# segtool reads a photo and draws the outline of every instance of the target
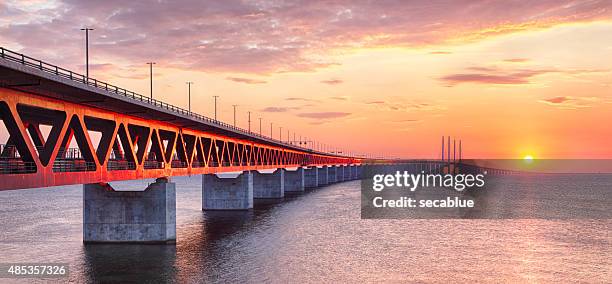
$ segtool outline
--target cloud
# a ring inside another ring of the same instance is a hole
[[[537,101],[551,106],[553,106],[561,109],[572,110],[583,108],[587,108],[592,107],[593,102],[599,101],[598,97],[582,97],[560,96],[553,97],[544,99]]]
[[[263,84],[267,83],[266,81],[253,79],[237,77],[227,77],[226,79],[234,82],[250,84]]]
[[[349,100],[350,97],[348,96],[334,96],[332,97],[329,98],[335,100],[345,101]]]
[[[571,98],[563,96],[558,96],[560,97],[555,97],[547,99],[541,100],[544,102],[552,104],[561,104],[568,101],[572,100]]]
[[[328,119],[345,117],[351,115],[351,113],[345,112],[312,112],[310,113],[300,113],[296,115],[299,117],[309,118],[316,119]]]
[[[337,79],[331,79],[327,80],[324,80],[320,82],[326,84],[331,85],[335,85],[343,83],[343,80]]]
[[[412,123],[419,122],[422,120],[414,119],[404,119],[400,120],[395,120],[391,122],[398,123]]]
[[[159,66],[210,72],[230,72],[254,74],[265,74],[281,72],[308,72],[338,64],[331,57],[335,50],[388,46],[419,47],[480,40],[487,37],[555,26],[559,24],[605,20],[612,16],[612,11],[607,0],[579,1],[565,0],[519,1],[510,5],[503,1],[447,1],[432,3],[428,1],[392,1],[388,2],[339,0],[335,1],[242,1],[238,0],[216,1],[187,0],[177,1],[126,1],[118,0],[96,1],[58,0],[40,5],[32,5],[30,1],[0,1],[0,40],[4,46],[72,68],[82,63],[82,45],[83,35],[79,28],[86,25],[96,28],[90,36],[91,48],[98,60],[138,64],[155,59]],[[443,50],[433,54],[445,54]]]
[[[431,51],[433,52],[429,52],[429,54],[438,55],[447,55],[452,54],[452,52],[446,51]]]
[[[285,98],[285,100],[290,101],[300,101],[313,102],[318,101],[313,99],[308,98],[298,97],[287,97],[289,98]]]
[[[531,79],[536,76],[551,73],[556,73],[573,75],[577,75],[593,73],[609,72],[611,70],[597,69],[563,69],[547,68],[531,69],[527,68],[515,69],[501,69],[497,67],[491,67],[476,66],[466,68],[466,72],[447,75],[439,78],[440,80],[445,82],[449,86],[453,86],[464,83],[485,84],[514,85],[529,84]]]
[[[267,107],[260,110],[263,112],[286,112],[290,109],[286,107]]]
[[[378,105],[385,104],[385,101],[368,101],[370,102],[365,102],[365,104],[374,105]]]
[[[531,78],[538,75],[560,71],[553,69],[514,69],[506,70],[495,67],[472,66],[465,69],[469,72],[452,74],[441,77],[440,80],[445,82],[448,86],[452,86],[463,83],[486,84],[517,85],[530,83]]]
[[[529,62],[530,60],[526,58],[510,58],[502,60],[505,62],[512,63],[522,63]]]

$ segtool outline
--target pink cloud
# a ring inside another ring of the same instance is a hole
[[[319,119],[327,119],[345,117],[351,115],[351,113],[345,112],[313,112],[311,113],[301,113],[297,114],[297,116],[306,118]]]
[[[263,84],[267,83],[266,81],[253,79],[248,78],[234,77],[228,77],[225,79],[235,82],[249,84]]]
[[[337,79],[331,79],[327,80],[324,80],[320,82],[326,84],[331,85],[335,85],[343,83],[343,80]]]
[[[593,104],[600,100],[596,97],[578,97],[562,96],[553,97],[539,100],[539,102],[562,109],[567,110],[573,110],[583,108],[587,108],[592,107]]]
[[[42,5],[38,9],[19,1],[3,2],[0,8],[0,40],[6,46],[62,65],[72,69],[82,63],[83,35],[79,28],[85,25],[95,28],[90,37],[92,60],[103,60],[135,65],[154,60],[161,66],[212,72],[263,73],[311,71],[336,64],[329,57],[329,49],[353,47],[368,47],[388,45],[405,46],[437,45],[459,37],[478,39],[492,34],[511,33],[537,26],[551,26],[557,23],[591,21],[610,18],[609,1],[582,1],[566,0],[520,1],[509,3],[502,1],[450,1],[435,3],[428,1],[316,1],[204,1],[194,0],[172,1],[127,1],[117,0],[95,1],[59,0],[55,5]],[[501,81],[494,77],[483,80]],[[433,54],[446,54],[444,50]]]

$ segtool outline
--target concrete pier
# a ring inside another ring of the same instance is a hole
[[[360,165],[356,165],[353,167],[354,171],[354,178],[357,179],[361,179],[361,175],[362,167],[364,166]]]
[[[170,182],[165,178],[159,178],[143,191],[117,191],[107,184],[84,184],[83,189],[83,242],[88,243],[107,243],[122,242],[145,243],[176,243],[176,197],[175,184]]]
[[[315,166],[316,167],[303,168],[304,172],[304,187],[307,188],[315,188],[319,186],[319,171],[317,167]]]
[[[334,183],[337,182],[337,167],[333,165],[327,167],[328,171],[327,178],[328,184]]]
[[[345,165],[347,166],[343,166],[343,171],[344,175],[343,180],[345,181],[349,181],[353,179],[352,176],[352,174],[351,165]]]
[[[316,167],[317,171],[318,179],[317,186],[320,186],[329,184],[329,167],[327,166],[322,166],[320,167]]]
[[[262,170],[252,171],[253,175],[253,197],[258,199],[284,198],[284,175],[285,171],[281,169],[272,169],[270,170]]]
[[[202,175],[202,210],[247,210],[253,208],[253,199],[254,195],[253,184],[253,176],[251,172],[246,171],[244,172],[222,173],[216,174],[206,174]]]
[[[304,168],[300,167],[295,168],[289,168],[283,169],[284,173],[284,192],[296,192],[294,193],[304,192],[305,188],[305,177]]]
[[[345,166],[343,165],[340,165],[336,166],[336,182],[343,182],[344,180],[344,170]]]

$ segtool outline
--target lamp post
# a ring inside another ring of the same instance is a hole
[[[154,64],[157,64],[154,62],[148,62],[145,64],[148,64],[150,68],[150,97],[152,100],[153,96],[153,68],[152,68]]]
[[[233,106],[233,124],[235,128],[236,126],[236,107],[239,106],[235,104],[231,106]]]
[[[248,111],[248,131],[250,134],[251,130],[251,113],[252,112]]]
[[[262,134],[262,119],[260,116],[259,121],[259,133],[261,137]]]
[[[192,86],[193,82],[189,81],[185,83],[188,85],[188,109],[190,115],[191,113],[191,84]]]
[[[217,120],[217,98],[220,97],[216,95],[212,97],[214,97],[214,118],[216,122]]]
[[[89,35],[89,31],[93,31],[95,29],[91,28],[83,28],[80,30],[85,31],[85,36],[86,44],[85,42],[86,48],[86,59],[86,78],[88,82],[89,76],[89,56],[88,47],[89,39],[88,41]]]

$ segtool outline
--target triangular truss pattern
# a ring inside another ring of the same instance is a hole
[[[53,110],[21,104],[17,104],[17,111],[23,123],[27,130],[31,140],[30,140],[36,149],[41,164],[46,167],[52,159],[54,149],[56,148],[63,127],[66,122],[66,112]],[[48,136],[45,138],[40,128],[41,125],[46,125],[51,127]]]
[[[196,137],[195,150],[191,164],[192,167],[205,167],[207,164],[207,154],[205,154],[204,149],[203,142],[201,141],[205,138],[202,138]]]
[[[154,129],[155,130],[151,131],[149,146],[149,151],[146,157],[144,164],[145,169],[159,169],[164,167],[165,161],[161,143],[159,138],[158,131]]]
[[[140,166],[143,162],[147,148],[148,142],[150,138],[151,129],[149,127],[131,124],[128,124],[128,130],[133,147],[136,157],[137,162]]]
[[[212,138],[206,137],[202,137],[201,140],[203,152],[205,156],[205,161],[207,166],[211,167],[218,166],[219,164],[219,160],[216,151],[216,147],[214,142]]]
[[[176,150],[173,156],[172,161],[171,167],[178,168],[184,168],[188,166],[188,159],[187,150],[186,144],[184,140],[184,135],[180,134],[177,138],[176,145]],[[193,146],[190,147],[193,148]]]
[[[2,173],[14,174],[23,173],[35,173],[37,169],[33,156],[28,147],[24,138],[24,134],[21,130],[10,109],[6,103],[0,101],[0,118],[4,124],[9,135],[6,144],[1,150],[0,157],[0,163],[2,163]]]
[[[94,171],[96,170],[96,159],[93,153],[91,143],[78,116],[73,114],[67,129],[61,142],[58,154],[54,162],[53,169],[54,172]],[[73,138],[76,142],[77,148],[70,148],[70,145]]]
[[[116,123],[115,121],[92,117],[86,116],[84,118],[85,125],[88,131],[100,132],[100,140],[96,149],[95,148],[96,155],[98,159],[99,165],[103,165],[107,160],[110,153],[110,146],[116,133]]]
[[[172,131],[165,130],[159,129],[158,132],[159,137],[163,152],[164,158],[166,162],[170,162],[172,158],[175,147],[175,144],[177,140],[177,133]]]
[[[133,144],[127,132],[127,130],[124,124],[120,124],[117,130],[116,136],[114,140],[110,158],[107,167],[110,170],[132,170],[136,168],[136,161],[133,149]]]

